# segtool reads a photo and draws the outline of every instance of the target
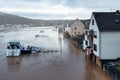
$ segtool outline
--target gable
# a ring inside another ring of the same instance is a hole
[[[90,31],[91,30],[95,30],[96,32],[96,30],[99,31],[99,29],[95,18],[93,14],[92,14],[89,26]],[[92,21],[94,20],[94,25],[92,25]]]
[[[71,28],[77,27],[78,28],[84,28],[85,27],[83,23],[79,20],[76,20],[71,26]]]

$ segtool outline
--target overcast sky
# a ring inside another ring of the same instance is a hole
[[[91,13],[93,12],[104,11],[115,11],[116,9],[120,9],[120,0],[1,0],[0,3],[0,11],[8,13],[12,13],[13,14],[22,16],[34,19],[75,19],[77,18],[82,19],[86,19],[91,17]]]

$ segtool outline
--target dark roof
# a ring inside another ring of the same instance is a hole
[[[77,20],[69,20],[68,23],[68,27],[72,27],[70,26]]]
[[[93,12],[93,14],[97,23],[98,27],[100,31],[120,31],[120,14],[118,14],[115,12]]]
[[[87,20],[81,20],[81,22],[85,25],[85,29],[89,29],[90,19],[85,19]]]

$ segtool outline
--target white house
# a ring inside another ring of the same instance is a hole
[[[120,36],[119,38],[120,34],[120,12],[119,11],[115,12],[93,12],[91,18],[90,24],[89,26],[89,30],[86,31],[86,33],[88,32],[89,34],[91,30],[92,33],[91,36],[93,44],[92,42],[92,45],[85,44],[85,41],[88,41],[87,43],[89,43],[89,40],[88,38],[85,38],[84,42],[83,46],[84,44],[84,50],[88,47],[92,48],[93,49],[91,55],[93,52],[93,57],[92,57],[95,63],[101,66],[101,61],[104,60],[114,60],[120,58]],[[89,37],[89,35],[87,34],[85,34],[85,37]]]

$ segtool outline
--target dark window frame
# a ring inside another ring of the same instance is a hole
[[[88,32],[86,30],[85,32],[86,36]]]
[[[92,21],[92,25],[94,25],[94,18]]]
[[[88,41],[86,39],[85,44],[88,45]]]
[[[94,51],[98,52],[97,51],[97,46],[98,45],[94,44]]]

